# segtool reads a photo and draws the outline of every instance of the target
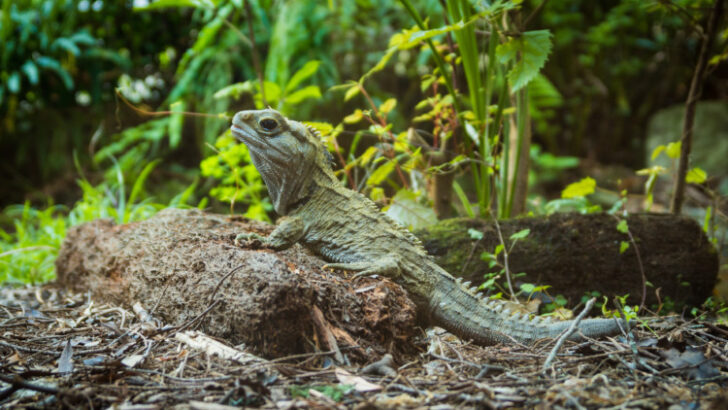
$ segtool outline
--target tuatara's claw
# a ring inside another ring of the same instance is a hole
[[[322,267],[325,269],[339,269],[352,271],[357,272],[351,279],[356,279],[364,277],[372,276],[376,275],[380,273],[380,269],[376,266],[372,266],[372,264],[368,262],[355,262],[351,263],[333,263],[327,264]]]
[[[239,247],[243,247],[245,246],[244,242],[259,242],[260,246],[265,246],[266,242],[266,238],[256,233],[251,232],[242,233],[237,235],[234,241],[235,246]]]

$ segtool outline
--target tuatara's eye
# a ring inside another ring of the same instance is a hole
[[[271,131],[275,130],[278,126],[278,124],[276,120],[271,118],[263,118],[265,119],[260,120],[259,124],[263,129],[267,131]]]

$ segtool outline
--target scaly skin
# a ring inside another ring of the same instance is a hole
[[[438,266],[426,252],[417,238],[377,209],[373,202],[359,193],[346,188],[335,178],[330,164],[331,158],[317,132],[300,123],[285,118],[274,109],[254,111],[241,111],[234,116],[232,129],[233,135],[247,145],[254,163],[266,184],[277,213],[282,215],[275,230],[267,237],[251,234],[242,234],[236,240],[257,239],[273,249],[285,249],[299,242],[331,263],[326,267],[356,271],[361,275],[383,275],[402,285],[417,306],[420,317],[429,323],[440,326],[463,338],[485,345],[516,341],[529,344],[538,339],[555,337],[570,326],[571,322],[556,322],[527,315],[512,314],[506,302],[482,297]],[[581,334],[591,338],[618,333],[620,328],[614,319],[588,319],[579,323],[579,331],[571,338],[579,340]]]

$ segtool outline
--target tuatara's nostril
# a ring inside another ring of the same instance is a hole
[[[249,121],[252,117],[251,113],[247,111],[240,111],[235,115],[234,122],[245,122]]]

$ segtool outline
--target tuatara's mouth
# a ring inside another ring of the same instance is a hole
[[[246,132],[241,128],[235,124],[234,123],[231,127],[231,129],[232,133],[235,138],[242,142],[245,142]]]

